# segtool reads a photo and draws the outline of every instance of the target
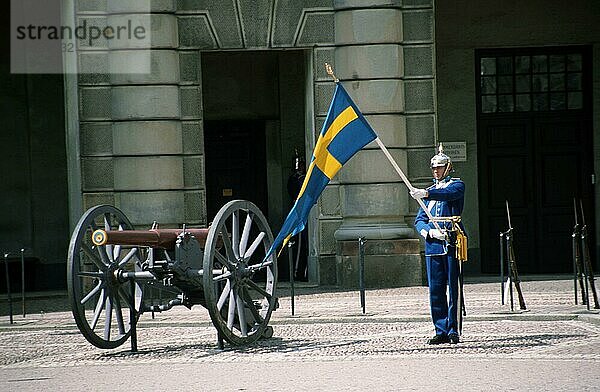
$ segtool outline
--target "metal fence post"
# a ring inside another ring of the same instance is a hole
[[[500,264],[501,296],[501,304],[503,305],[505,304],[504,291],[504,266],[505,262],[504,249],[504,233],[500,232],[499,236],[500,260]]]
[[[577,282],[578,278],[577,259],[577,247],[578,245],[576,232],[575,234],[575,230],[572,235],[572,249],[573,267],[573,271],[574,293],[574,300],[576,306],[578,303],[578,293]]]
[[[295,307],[294,298],[295,294],[294,285],[294,267],[292,251],[292,247],[294,243],[292,240],[288,241],[288,252],[289,272],[289,276],[291,295],[291,313],[293,317],[295,313]]]
[[[21,281],[22,307],[22,313],[24,319],[26,316],[25,293],[25,268],[24,253],[25,249],[21,247],[20,253],[21,251]]]
[[[509,259],[508,262],[508,278],[509,292],[510,304],[511,312],[514,311],[513,285],[513,272],[510,259],[512,243],[512,238],[510,230],[506,234],[506,253]]]
[[[365,314],[366,310],[365,284],[364,277],[364,268],[365,270],[364,260],[365,252],[364,245],[366,241],[363,237],[358,238],[359,250],[358,260],[359,268],[359,282],[360,298],[360,302],[363,314]]]
[[[10,324],[13,324],[13,311],[11,294],[10,287],[10,280],[9,276],[8,259],[9,254],[8,252],[4,254],[4,258],[6,277],[6,283],[7,295],[9,306],[9,314]]]
[[[589,289],[588,280],[589,272],[587,263],[586,263],[584,259],[583,264],[583,271],[585,287],[586,307],[586,308],[589,312],[590,309],[590,304]],[[580,238],[581,242],[581,248],[582,252],[584,250],[586,245],[585,240],[586,242],[586,237],[582,234]]]
[[[130,280],[131,285],[130,296],[131,294],[130,315],[130,328],[131,352],[137,352],[137,316],[135,307],[136,299],[136,283],[134,279]],[[140,304],[140,311],[142,310],[143,304]]]

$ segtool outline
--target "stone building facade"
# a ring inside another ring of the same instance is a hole
[[[60,287],[69,232],[86,208],[103,202],[117,206],[141,229],[158,220],[162,226],[208,225],[219,205],[233,197],[253,200],[267,213],[273,232],[277,232],[293,201],[285,187],[296,151],[309,159],[335,87],[323,64],[331,62],[338,77],[413,184],[424,187],[431,183],[428,162],[439,142],[454,143],[457,152],[456,173],[467,183],[466,209],[462,217],[469,233],[468,274],[497,273],[497,231],[506,228],[504,202],[510,200],[517,232],[517,250],[525,273],[568,272],[573,197],[582,198],[590,227],[592,255],[598,254],[600,192],[594,174],[600,172],[599,81],[599,27],[600,5],[594,0],[509,2],[460,0],[449,2],[429,0],[155,0],[149,1],[63,0],[63,22],[74,25],[83,20],[102,27],[115,18],[142,18],[151,35],[150,72],[126,74],[111,72],[111,51],[134,55],[138,49],[98,40],[91,45],[80,41],[77,51],[64,53],[64,78],[2,74],[0,93],[8,118],[14,111],[4,142],[8,190],[0,246],[10,249],[26,246],[37,261],[36,287]],[[366,237],[367,286],[384,286],[424,284],[422,245],[411,224],[418,207],[380,150],[372,143],[350,160],[326,188],[308,220],[309,280],[315,284],[351,287],[357,284],[357,237]],[[46,132],[37,113],[44,113],[50,132]],[[55,200],[56,209],[45,207],[48,197]],[[49,181],[45,167],[57,174]]]
[[[337,74],[400,165],[417,184],[429,177],[426,162],[435,142],[433,5],[431,1],[300,1],[183,1],[151,1],[152,71],[148,74],[123,75],[98,72],[80,74],[71,93],[79,105],[77,113],[70,112],[75,129],[71,133],[73,147],[79,143],[79,160],[72,161],[71,174],[80,173],[81,191],[71,191],[73,215],[77,216],[77,201],[82,198],[81,210],[100,203],[112,204],[124,210],[136,226],[148,226],[154,219],[169,226],[184,222],[195,225],[206,225],[210,220],[206,206],[206,179],[212,173],[205,169],[204,128],[206,121],[227,116],[203,100],[203,87],[219,76],[202,71],[203,58],[222,51],[221,65],[229,68],[228,61],[241,61],[262,51],[280,52],[279,79],[288,81],[279,86],[279,100],[285,100],[285,91],[298,86],[305,91],[303,112],[299,115],[305,125],[294,129],[284,122],[295,114],[281,104],[278,111],[229,103],[239,112],[250,111],[245,118],[261,118],[261,112],[273,123],[279,143],[267,143],[267,172],[282,180],[269,182],[268,201],[273,230],[277,231],[289,205],[280,189],[290,168],[293,146],[289,139],[300,139],[303,154],[309,159],[334,90],[334,84],[325,72],[324,62],[332,63]],[[419,284],[423,282],[419,244],[410,225],[411,209],[406,189],[381,152],[374,146],[368,146],[351,161],[325,191],[310,221],[310,279],[321,284],[355,285],[356,259],[353,244],[358,237],[366,237],[369,262],[369,283],[374,285]],[[94,20],[110,17],[111,9],[102,1],[85,1],[76,7],[73,17]],[[79,67],[109,63],[101,42],[92,47],[81,46],[77,57]],[[291,50],[299,51],[302,64],[299,75],[284,76],[297,59],[286,59],[285,54]],[[220,80],[222,87],[241,89],[240,85],[249,82],[240,75],[232,75],[230,80]],[[233,113],[229,117],[243,120],[245,116]]]

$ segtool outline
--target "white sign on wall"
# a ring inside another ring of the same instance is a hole
[[[466,142],[442,142],[443,148],[444,153],[450,157],[453,162],[467,162],[467,155]]]

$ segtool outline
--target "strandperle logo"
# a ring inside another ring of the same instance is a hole
[[[11,0],[10,38],[11,44],[11,73],[40,74],[65,73],[72,74],[146,74],[151,72],[152,23],[154,19],[161,19],[151,14],[151,0],[104,0],[100,1],[78,0]]]
[[[21,40],[39,40],[43,39],[54,40],[77,39],[87,41],[88,45],[92,47],[93,41],[103,38],[107,40],[117,39],[118,40],[125,39],[130,40],[134,39],[142,40],[146,39],[146,28],[141,25],[134,25],[132,20],[127,20],[126,24],[121,25],[101,27],[94,25],[88,25],[88,21],[84,19],[81,24],[74,28],[70,26],[56,26],[36,25],[30,24],[26,26],[22,25],[16,27],[16,39]]]

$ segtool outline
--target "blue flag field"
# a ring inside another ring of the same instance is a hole
[[[280,246],[284,247],[290,238],[302,231],[305,227],[311,209],[326,186],[346,162],[357,152],[370,142],[378,137],[341,84],[336,82],[336,89],[324,124],[316,144],[306,176],[296,201],[284,222],[281,229],[266,255],[265,260]]]

